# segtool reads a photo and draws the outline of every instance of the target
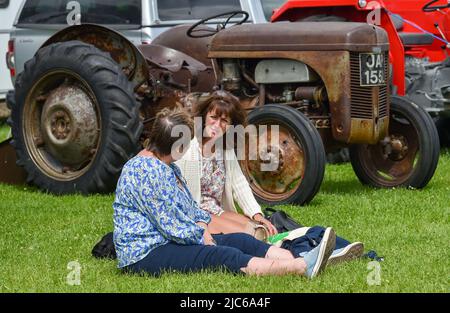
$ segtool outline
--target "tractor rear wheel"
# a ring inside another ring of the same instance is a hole
[[[298,111],[285,105],[269,104],[255,109],[249,114],[248,123],[256,126],[257,135],[256,146],[251,147],[251,140],[246,140],[245,159],[240,161],[243,172],[249,182],[255,196],[259,202],[270,205],[275,205],[292,203],[301,205],[310,202],[319,190],[323,179],[326,159],[323,144],[319,134],[308,118]]]
[[[12,108],[12,120],[13,145],[16,150],[18,159],[17,163],[26,169],[28,182],[35,184],[43,190],[58,194],[79,192],[84,194],[109,192],[113,191],[124,163],[136,153],[139,145],[138,141],[143,127],[139,117],[139,106],[135,99],[133,87],[118,64],[106,53],[91,45],[78,41],[69,41],[49,45],[39,50],[33,58],[25,64],[24,70],[18,77],[15,85],[16,95],[16,103]]]
[[[350,147],[350,159],[353,168],[361,183],[377,187],[395,187],[400,186],[418,188],[422,188],[426,186],[434,174],[438,163],[440,148],[438,134],[432,118],[427,112],[406,98],[393,95],[391,102],[388,138],[375,145],[354,145]]]

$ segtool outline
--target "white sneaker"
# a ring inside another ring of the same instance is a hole
[[[352,259],[360,258],[363,254],[364,250],[364,246],[363,243],[359,242],[355,242],[350,244],[343,248],[334,250],[329,259],[328,260],[328,265],[335,265],[342,262],[349,261],[354,260]]]
[[[328,259],[334,250],[335,246],[336,239],[336,235],[334,231],[331,227],[326,228],[326,229],[322,239],[319,245],[315,248],[310,251],[304,256],[304,260],[307,266],[305,275],[311,279],[313,278],[322,272],[327,264]]]

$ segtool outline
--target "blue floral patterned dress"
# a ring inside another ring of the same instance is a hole
[[[211,219],[208,213],[200,209],[190,193],[178,167],[174,163],[169,166],[158,159],[144,156],[136,156],[128,161],[123,168],[116,190],[115,200],[113,204],[114,212],[114,242],[118,260],[118,267],[122,268],[141,260],[157,247],[173,242],[184,245],[196,245],[203,244],[203,235],[204,229],[195,223],[202,222],[209,223]],[[183,188],[178,187],[177,176],[180,180]]]

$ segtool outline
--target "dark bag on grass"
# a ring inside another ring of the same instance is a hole
[[[97,258],[105,258],[116,259],[117,257],[113,240],[113,232],[110,232],[103,236],[101,240],[96,244],[92,250],[92,255]]]
[[[281,233],[293,230],[299,228],[303,227],[304,226],[298,223],[291,217],[286,213],[283,211],[278,211],[272,208],[266,208],[264,211],[265,216],[275,227],[279,233]]]

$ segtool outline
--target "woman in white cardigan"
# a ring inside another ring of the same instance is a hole
[[[202,118],[202,125],[203,135],[201,139],[194,137],[183,158],[176,162],[187,182],[190,191],[194,199],[199,203],[200,207],[210,213],[212,220],[209,226],[210,233],[222,233],[245,232],[251,234],[260,239],[277,233],[276,229],[264,216],[239,165],[234,149],[224,149],[222,144],[218,145],[222,148],[216,149],[215,143],[224,141],[224,134],[229,126],[246,125],[246,112],[236,98],[230,94],[223,91],[216,91],[211,97],[199,104],[194,110],[193,115]],[[235,202],[239,205],[245,215],[237,213]]]

